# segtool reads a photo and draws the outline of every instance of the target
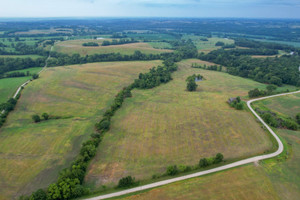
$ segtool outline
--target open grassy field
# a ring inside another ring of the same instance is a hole
[[[0,104],[5,102],[10,98],[11,98],[19,86],[21,85],[29,79],[31,77],[19,77],[17,78],[8,78],[0,79]]]
[[[171,52],[171,50],[161,49],[157,49],[153,48],[150,44],[144,43],[135,43],[119,45],[103,46],[101,46],[101,45],[104,40],[71,40],[67,41],[61,42],[55,45],[54,50],[60,52],[70,54],[78,53],[83,56],[85,55],[98,54],[116,53],[120,53],[124,55],[130,55],[134,53],[134,52],[138,50],[146,54],[157,54],[167,52]],[[86,42],[91,42],[91,41],[99,43],[100,46],[97,47],[83,47],[82,44]]]
[[[210,51],[215,50],[221,48],[214,45],[218,42],[218,41],[223,42],[226,44],[233,44],[234,42],[235,41],[230,39],[224,38],[218,38],[214,37],[210,38],[206,38],[209,40],[207,41],[203,41],[200,39],[204,37],[191,35],[186,35],[182,37],[184,38],[182,39],[192,39],[197,48],[199,52],[209,53]]]
[[[176,38],[175,36],[167,34],[157,33],[141,33],[135,34],[129,33],[125,35],[129,36],[127,37],[133,38],[139,40],[159,40],[157,41],[166,40],[175,40]]]
[[[265,85],[246,79],[229,75],[225,73],[191,68],[191,64],[197,62],[204,63],[198,60],[188,60],[180,63],[179,71],[175,72],[173,76],[174,80],[166,84],[150,90],[133,90],[133,98],[126,100],[122,107],[112,119],[111,129],[106,135],[99,148],[96,157],[91,163],[86,180],[88,185],[97,185],[115,183],[122,177],[129,175],[134,176],[138,179],[150,179],[153,174],[164,173],[167,166],[176,164],[196,165],[200,158],[213,156],[219,152],[223,153],[227,161],[251,156],[261,154],[272,148],[272,143],[267,133],[263,131],[252,115],[245,111],[238,111],[231,108],[226,102],[229,97],[245,96],[250,89],[257,87],[264,89]],[[194,73],[203,75],[207,80],[198,82],[199,86],[196,92],[187,92],[185,79]]]
[[[98,63],[61,67],[49,68],[39,76],[40,78],[30,83],[23,92],[15,110],[9,115],[7,123],[0,130],[0,200],[9,199],[21,194],[28,193],[41,187],[45,187],[56,179],[60,170],[70,164],[70,163],[78,153],[81,143],[94,132],[94,125],[100,118],[102,114],[112,101],[121,88],[133,82],[140,72],[145,72],[152,67],[161,64],[161,61],[141,62],[122,62]],[[61,116],[63,119],[46,121],[36,124],[32,123],[31,116],[34,114],[41,114],[45,112],[55,116]]]
[[[277,129],[276,131],[285,141],[285,151],[282,156],[264,161],[260,162],[258,166],[254,165],[249,165],[206,176],[188,180],[161,187],[131,196],[128,196],[120,199],[152,200],[161,199],[183,199],[187,200],[198,199],[230,199],[234,200],[239,199],[257,199],[261,200],[266,199],[295,200],[299,199],[300,193],[300,164],[300,131],[293,131],[281,129]],[[283,97],[278,97],[258,102],[256,104],[262,103],[274,112],[279,112],[285,115],[290,115],[290,112],[294,110],[300,112],[300,108],[295,106],[295,98],[299,98],[299,95],[290,95]],[[288,105],[290,105],[290,110],[286,109]]]
[[[9,73],[18,72],[25,72],[23,73],[29,72],[30,74],[34,74],[40,72],[42,69],[42,67],[33,67],[35,68],[30,68],[26,69],[18,70],[7,72],[9,75]]]
[[[172,45],[166,42],[148,42],[148,44],[150,44],[153,48],[160,49],[165,49],[172,48]]]

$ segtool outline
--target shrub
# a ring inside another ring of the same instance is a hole
[[[30,200],[47,200],[47,195],[45,191],[41,189],[38,190],[31,195]]]
[[[33,74],[32,77],[34,79],[38,79],[39,77],[39,75],[37,74]]]
[[[200,159],[199,163],[199,167],[203,168],[209,166],[209,163],[207,159],[205,158],[201,158],[203,159]]]
[[[285,119],[284,126],[286,126],[287,129],[293,130],[297,130],[298,128],[298,124],[295,122],[291,120],[287,119],[286,121]]]
[[[296,120],[299,125],[300,123],[300,114],[299,112],[296,116]]]
[[[167,167],[167,171],[166,174],[169,175],[173,176],[174,175],[178,174],[179,171],[176,165],[171,166]]]
[[[44,119],[44,120],[48,120],[49,119],[49,115],[47,113],[43,113],[42,116]]]
[[[216,154],[216,155],[214,159],[214,163],[216,164],[222,162],[224,157],[221,153],[220,153]]]
[[[41,120],[39,115],[35,114],[36,115],[32,115],[32,120],[36,123],[40,122]]]
[[[101,122],[97,124],[97,129],[100,131],[105,131],[109,130],[110,124],[110,120],[106,119],[101,120],[103,121],[99,121]]]
[[[119,180],[118,187],[120,188],[124,188],[132,186],[135,184],[135,179],[133,177],[129,176],[125,177],[124,177]]]

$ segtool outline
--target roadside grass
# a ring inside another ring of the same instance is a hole
[[[0,104],[3,103],[5,103],[8,99],[12,97],[14,93],[18,88],[21,85],[29,79],[31,79],[28,77],[20,77],[16,78],[8,78],[0,79]]]
[[[54,46],[54,51],[65,53],[70,55],[76,53],[78,53],[83,56],[87,55],[98,54],[119,53],[123,55],[130,55],[134,54],[134,52],[138,50],[146,54],[158,54],[168,52],[172,52],[172,50],[162,49],[157,49],[153,48],[150,44],[144,43],[134,43],[119,45],[102,46],[101,45],[104,40],[71,40],[67,41],[61,42]],[[92,42],[90,41],[97,42],[100,46],[96,47],[84,47],[81,45],[85,42]]]
[[[37,189],[45,187],[54,181],[58,177],[58,173],[62,168],[67,167],[78,153],[82,142],[90,136],[94,131],[94,126],[95,122],[99,121],[103,113],[110,105],[119,90],[133,82],[140,72],[146,72],[152,67],[161,64],[161,61],[141,62],[120,62],[98,63],[49,68],[40,75],[40,78],[30,83],[22,93],[15,110],[8,117],[7,123],[0,130],[0,199],[11,199],[23,194],[28,194]],[[37,124],[32,122],[31,117],[34,114],[41,114],[45,112],[57,116],[72,116],[71,118],[45,121]]]
[[[151,179],[152,175],[165,173],[167,166],[176,164],[193,165],[197,164],[201,158],[213,156],[220,151],[228,161],[247,157],[268,152],[273,148],[273,144],[268,135],[260,126],[248,111],[237,111],[230,107],[226,102],[229,97],[245,96],[250,89],[257,88],[265,88],[265,85],[251,80],[229,75],[225,73],[191,68],[192,63],[204,63],[196,59],[183,61],[179,65],[179,70],[173,74],[174,80],[162,86],[149,90],[133,90],[133,98],[126,100],[122,107],[116,114],[112,120],[111,130],[106,135],[99,148],[95,158],[90,165],[86,179],[87,185],[96,190],[103,185],[114,186],[120,178],[130,175],[135,177],[139,180]],[[207,80],[198,83],[197,92],[187,92],[185,79],[194,73],[203,75]]]

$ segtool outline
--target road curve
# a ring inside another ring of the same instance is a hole
[[[242,160],[229,164],[211,169],[191,174],[187,175],[158,182],[141,186],[130,189],[125,190],[118,192],[108,194],[86,199],[87,200],[97,200],[110,198],[124,195],[153,188],[180,181],[212,173],[217,172],[236,167],[251,163],[270,158],[278,156],[283,151],[284,147],[280,139],[279,138],[273,131],[262,119],[254,110],[251,106],[251,103],[257,101],[275,97],[287,95],[292,94],[300,93],[300,89],[299,91],[286,93],[275,95],[260,98],[249,100],[247,103],[247,105],[251,111],[268,130],[275,138],[278,144],[278,148],[276,152],[270,154],[252,157],[247,159]]]

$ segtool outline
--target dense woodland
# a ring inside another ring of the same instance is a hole
[[[118,45],[133,43],[137,43],[138,41],[135,40],[131,38],[132,39],[122,39],[109,41],[107,40],[103,41],[102,46]]]

